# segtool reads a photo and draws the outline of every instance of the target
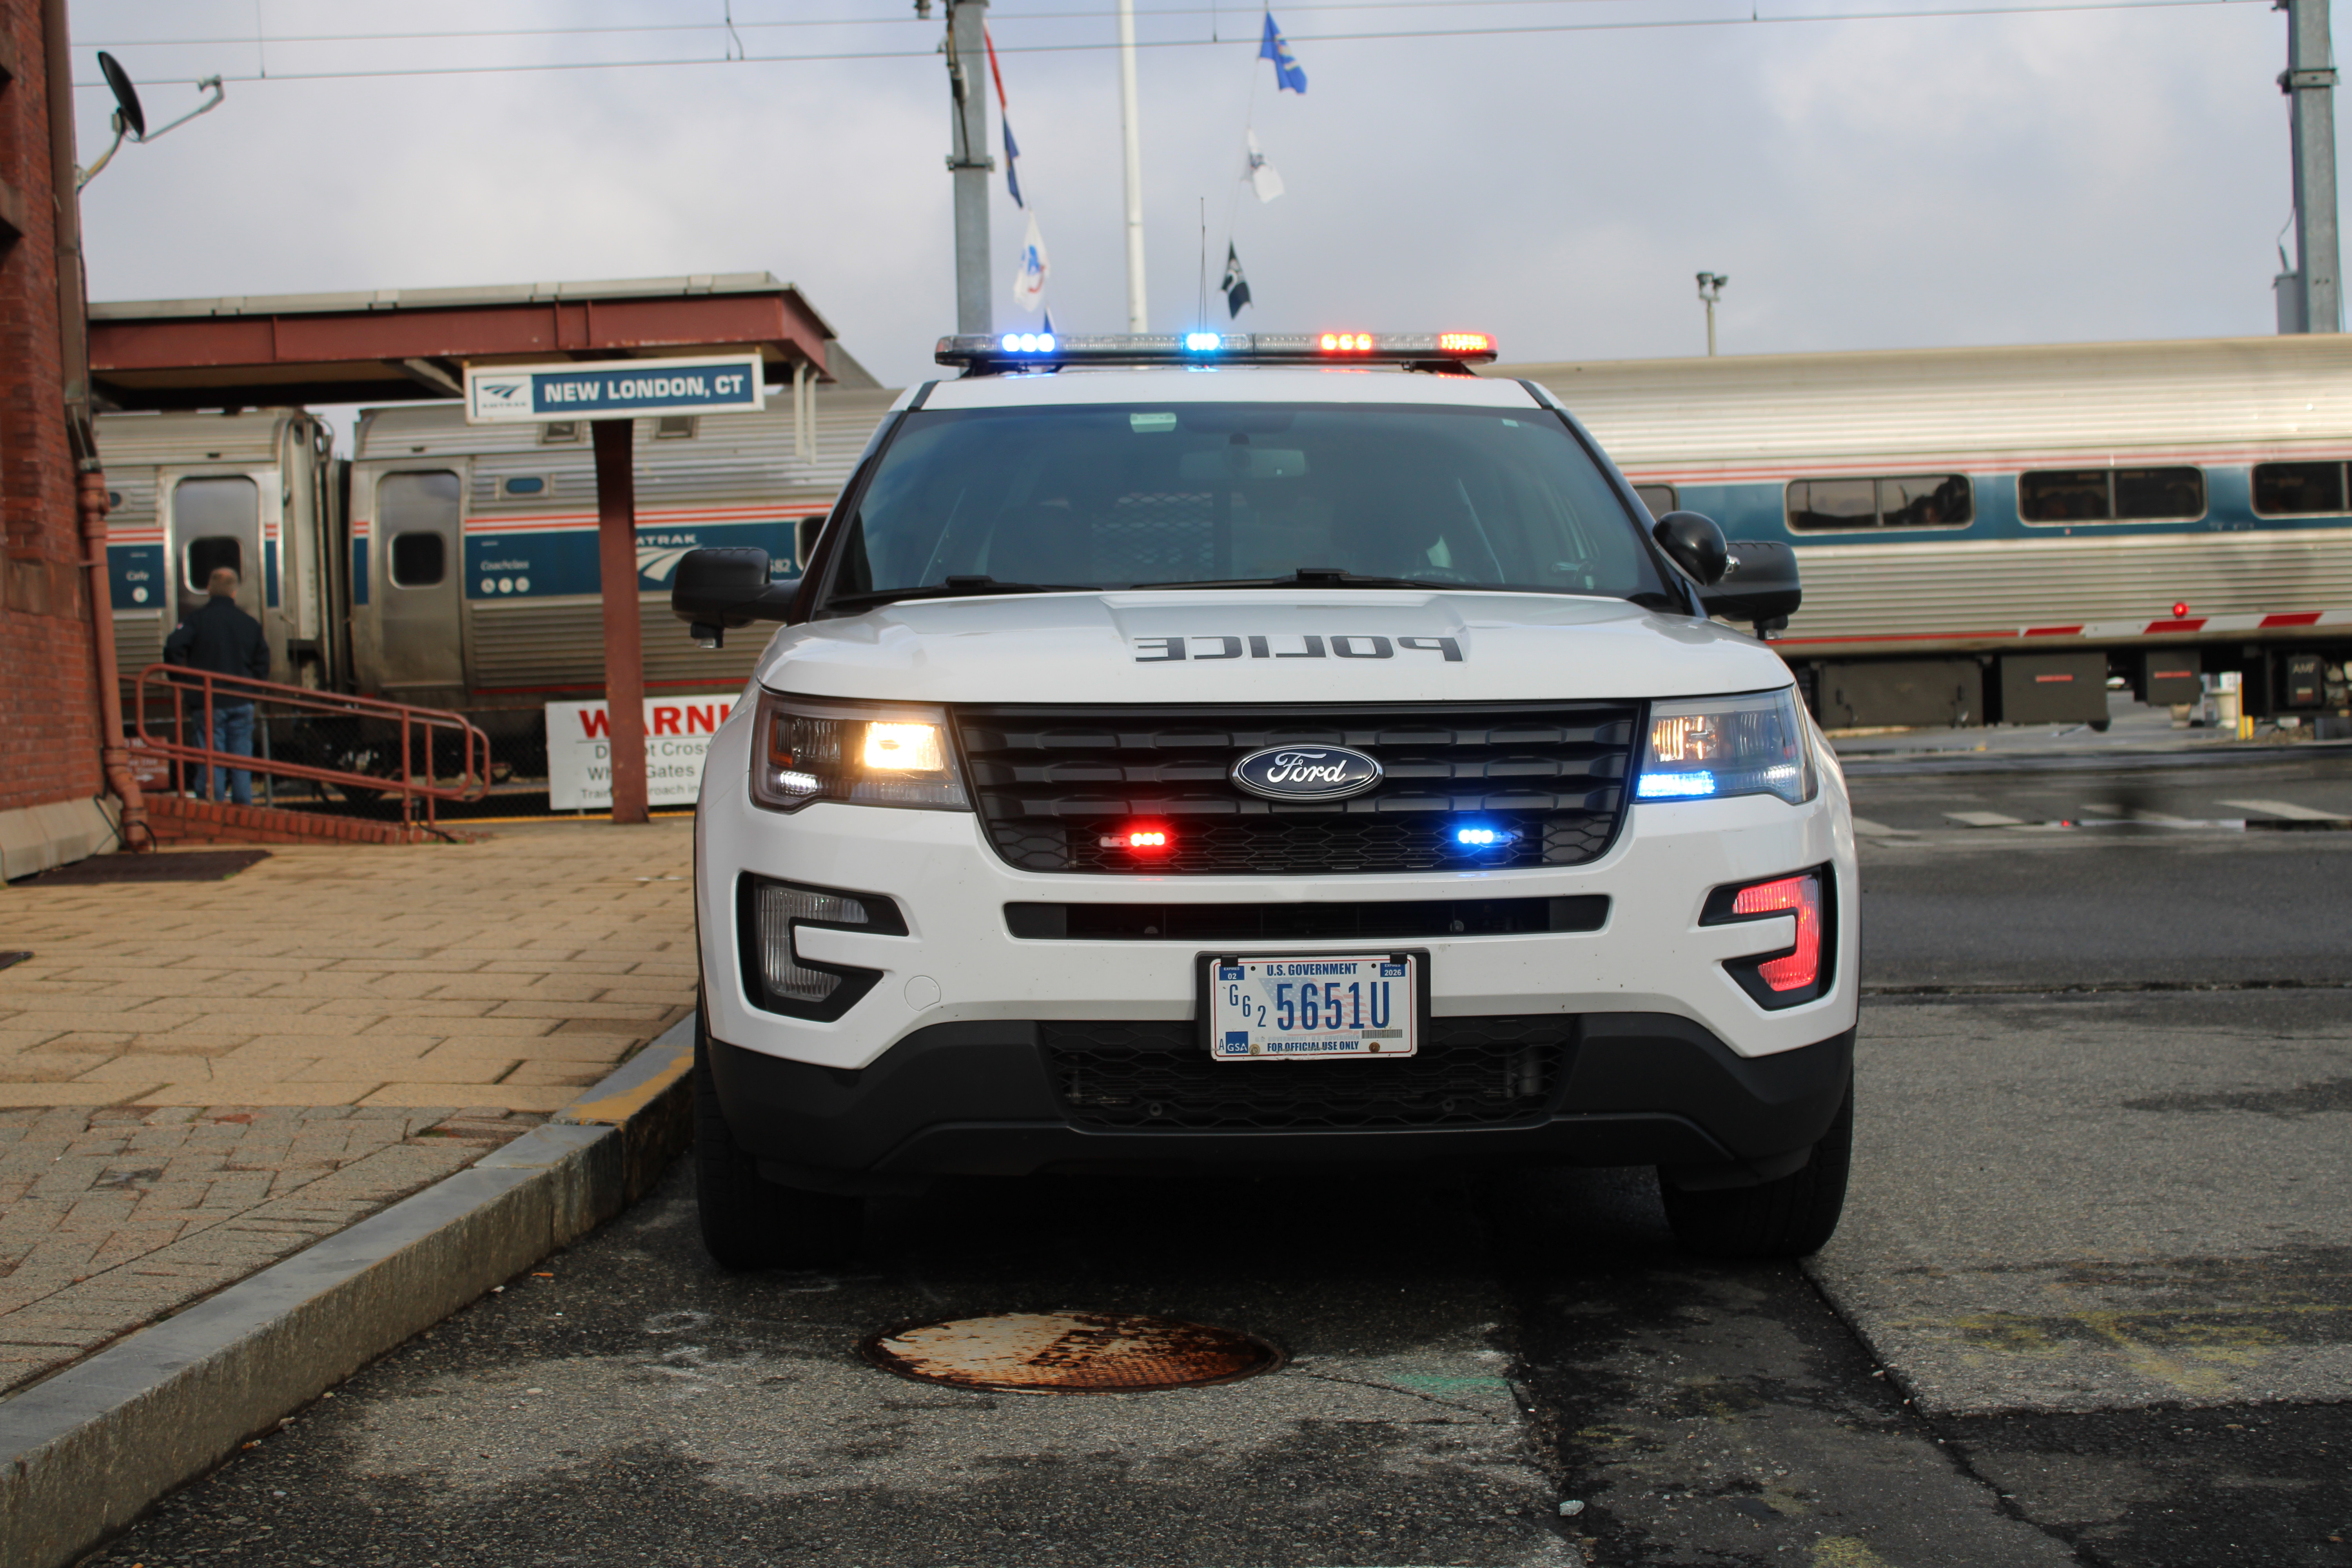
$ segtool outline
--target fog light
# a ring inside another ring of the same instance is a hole
[[[761,973],[772,994],[805,1004],[822,1003],[842,984],[843,976],[808,967],[801,962],[793,940],[793,921],[806,921],[833,925],[863,926],[871,922],[862,901],[846,896],[775,883],[761,883],[756,889],[756,907]]]

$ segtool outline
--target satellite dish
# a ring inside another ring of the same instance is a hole
[[[127,72],[110,54],[100,50],[97,57],[100,68],[115,97],[122,121],[128,128],[133,140],[144,140],[145,121],[137,91]]]

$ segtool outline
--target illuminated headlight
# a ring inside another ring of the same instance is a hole
[[[1818,781],[1804,724],[1791,688],[1774,692],[1706,699],[1662,701],[1653,705],[1650,728],[1633,793],[1638,800],[1661,802],[1771,794],[1795,805],[1812,799],[1818,790]]]
[[[763,694],[758,710],[751,784],[755,803],[788,812],[817,800],[926,809],[968,810],[969,803],[941,710],[877,707]]]

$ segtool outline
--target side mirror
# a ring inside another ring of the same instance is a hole
[[[1722,531],[1711,519],[1695,511],[1676,510],[1657,521],[1652,531],[1654,539],[1672,560],[1703,587],[1715,584],[1726,573],[1727,547]]]
[[[1754,623],[1759,635],[1782,627],[1801,605],[1802,596],[1797,561],[1791,546],[1781,542],[1739,541],[1727,544],[1728,558],[1720,579],[1701,591],[1701,602],[1710,616]]]
[[[725,628],[743,626],[761,620],[782,621],[800,584],[770,582],[768,552],[756,547],[726,547],[692,550],[679,561],[673,576],[671,605],[674,615],[688,623],[693,638],[706,647],[723,647]]]

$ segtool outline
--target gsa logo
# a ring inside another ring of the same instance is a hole
[[[1347,799],[1374,788],[1384,776],[1380,763],[1369,754],[1339,746],[1284,746],[1268,748],[1243,756],[1231,766],[1230,778],[1243,790],[1266,799],[1284,802],[1323,802]]]

